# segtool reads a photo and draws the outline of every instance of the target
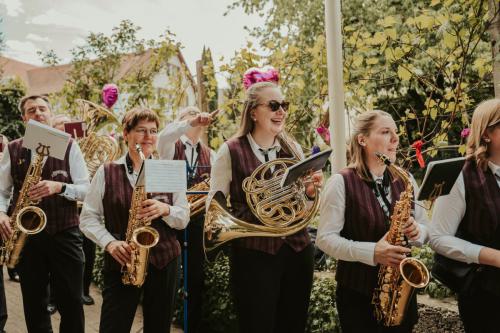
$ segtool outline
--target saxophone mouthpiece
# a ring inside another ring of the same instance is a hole
[[[391,161],[390,160],[387,156],[382,153],[378,152],[375,152],[376,155],[380,160],[382,162],[386,165],[389,166],[391,165]]]

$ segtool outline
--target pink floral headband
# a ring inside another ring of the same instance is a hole
[[[279,81],[279,73],[274,67],[270,66],[264,66],[266,67],[259,68],[253,67],[249,69],[244,73],[243,78],[243,84],[246,90],[251,86],[256,83],[261,82],[272,82],[277,84]]]

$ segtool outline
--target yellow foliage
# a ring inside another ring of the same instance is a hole
[[[445,46],[451,49],[452,47],[453,49],[456,45],[457,40],[456,36],[455,36],[451,34],[447,31],[446,30],[443,34],[443,41]]]
[[[392,28],[385,30],[385,34],[392,39],[396,39],[397,35],[396,33],[396,29]]]
[[[412,72],[411,72],[406,68],[400,65],[398,67],[397,73],[399,78],[404,81],[408,81],[410,80],[412,76]]]

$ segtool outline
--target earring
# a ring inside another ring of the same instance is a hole
[[[491,139],[487,138],[486,138],[483,140],[487,143],[490,143]]]

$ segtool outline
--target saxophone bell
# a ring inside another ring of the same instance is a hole
[[[21,209],[18,214],[16,218],[16,223],[19,230],[24,233],[28,235],[32,235],[36,234],[40,232],[45,228],[47,219],[44,211],[38,207],[34,206],[28,206]]]
[[[141,248],[148,249],[155,246],[159,240],[159,234],[156,229],[148,226],[146,226],[135,229],[132,236],[132,240],[134,244]]]

